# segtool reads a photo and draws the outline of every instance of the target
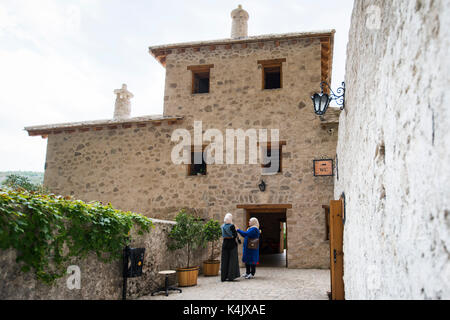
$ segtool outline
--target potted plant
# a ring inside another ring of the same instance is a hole
[[[199,266],[191,266],[191,252],[203,244],[203,224],[201,220],[192,215],[187,214],[185,210],[181,210],[176,217],[176,224],[169,233],[169,237],[171,240],[169,243],[169,250],[186,249],[187,257],[187,262],[186,267],[176,269],[177,271],[178,283],[180,287],[194,286],[197,285],[197,281],[199,269]]]
[[[215,256],[215,252],[214,250],[216,241],[220,239],[222,235],[221,227],[220,223],[216,220],[210,219],[203,227],[203,231],[204,239],[205,243],[211,243],[211,254],[209,259],[203,262],[203,272],[205,276],[217,276],[219,272],[220,264],[220,260],[214,260]]]

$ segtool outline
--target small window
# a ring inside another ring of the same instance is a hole
[[[193,147],[192,146],[191,155],[191,162],[188,166],[188,175],[191,176],[199,176],[206,175],[207,173],[207,165],[204,159],[204,147],[202,152],[195,152]]]
[[[272,67],[264,68],[264,80],[265,82],[264,89],[276,89],[281,88],[281,66],[277,67]]]
[[[198,94],[209,93],[210,91],[210,69],[214,66],[212,65],[201,65],[197,66],[189,66],[187,70],[191,70],[192,74],[192,94]]]
[[[191,92],[195,94],[198,93],[209,93],[210,74],[209,71],[207,72],[193,72],[193,92]]]
[[[276,174],[282,172],[282,148],[285,143],[280,141],[276,148],[269,143],[267,145],[263,145],[261,149],[262,153],[262,161],[261,165],[263,174]]]
[[[282,88],[282,63],[286,61],[286,59],[274,59],[270,60],[259,60],[258,62],[262,67],[262,89],[266,90]]]

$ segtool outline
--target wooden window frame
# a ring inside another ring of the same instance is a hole
[[[195,145],[191,145],[190,150],[190,161],[191,163],[187,164],[187,176],[190,177],[195,177],[200,175],[196,174],[196,175],[191,174],[191,169],[193,164],[194,166],[194,163],[192,163],[192,152],[193,154],[195,151]],[[204,144],[203,146],[202,144],[202,158],[203,160],[203,155],[205,151],[205,150],[208,145]],[[205,169],[205,174],[201,175],[200,176],[205,176],[208,174],[208,170],[207,169],[208,165],[206,162]]]
[[[187,66],[187,70],[191,70],[191,94],[207,94],[211,92],[211,71],[210,69],[214,67],[214,64],[209,64],[205,65],[195,65]],[[195,76],[196,74],[200,74],[202,73],[209,73],[209,88],[208,92],[200,93],[199,92],[195,92]]]
[[[281,63],[286,62],[286,58],[279,58],[281,59],[260,60],[257,61],[257,64],[262,66],[262,90],[271,90],[282,89],[283,87],[283,67]],[[279,68],[280,70],[280,87],[278,88],[266,89],[265,85],[266,75],[265,69],[267,69],[268,68]]]

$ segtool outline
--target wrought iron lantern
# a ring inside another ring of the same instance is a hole
[[[327,82],[323,81],[320,85],[321,89],[321,93],[315,93],[311,98],[313,102],[314,111],[317,115],[321,116],[325,114],[328,108],[331,101],[334,100],[338,106],[341,106],[342,111],[345,107],[345,82],[342,82],[342,86],[337,89],[335,94]],[[330,94],[324,93],[324,87],[325,85],[329,88]]]
[[[266,189],[266,184],[263,179],[260,184],[258,186],[261,192],[264,192]]]

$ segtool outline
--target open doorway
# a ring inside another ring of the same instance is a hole
[[[248,222],[251,217],[257,218],[260,224],[261,233],[260,244],[260,257],[259,266],[264,267],[275,267],[286,268],[288,264],[287,255],[287,225],[286,208],[266,207],[268,208],[246,209],[246,221]]]

